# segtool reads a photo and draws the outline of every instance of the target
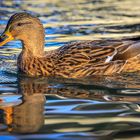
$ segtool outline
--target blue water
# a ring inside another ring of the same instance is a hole
[[[140,98],[140,79],[138,73],[133,73],[114,76],[95,76],[90,78],[76,79],[75,80],[71,79],[56,78],[51,79],[45,78],[31,78],[18,74],[16,60],[21,50],[21,43],[17,41],[10,42],[0,49],[0,139],[17,140],[41,139],[54,140],[70,140],[74,139],[79,140],[119,140],[140,139],[139,130],[140,132],[140,108],[139,104]],[[44,26],[46,35],[45,40],[45,49],[55,49],[71,41],[107,38],[120,38],[126,36],[134,36],[140,34],[140,6],[140,0],[122,0],[124,1],[116,0],[79,0],[75,1],[61,0],[56,0],[52,1],[48,0],[41,0],[37,1],[29,0],[0,0],[0,33],[2,33],[10,16],[16,12],[27,11],[40,18]]]

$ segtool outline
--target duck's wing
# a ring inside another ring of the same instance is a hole
[[[124,65],[126,62],[126,60],[139,54],[139,49],[139,44],[137,41],[127,40],[95,40],[97,41],[92,41],[80,42],[72,43],[64,46],[59,49],[59,60],[57,64],[57,74],[66,77],[80,77],[92,75],[97,74],[106,75],[118,72],[119,73],[122,69]],[[138,49],[136,52],[134,49]]]
[[[123,44],[117,47],[116,48],[118,53],[116,54],[112,60],[115,60],[113,61],[118,60],[129,60],[129,59],[137,56],[140,55],[140,41],[134,41],[128,40],[130,41],[124,41],[121,43]]]

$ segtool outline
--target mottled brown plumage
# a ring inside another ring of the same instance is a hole
[[[85,41],[81,41],[67,44],[53,51],[44,52],[44,30],[42,25],[39,19],[26,13],[17,13],[11,17],[4,32],[0,38],[0,45],[3,45],[11,40],[16,39],[21,40],[23,45],[22,46],[22,51],[18,58],[18,64],[19,70],[31,76],[59,76],[67,78],[79,78],[94,75],[109,75],[117,73],[126,72],[135,72],[140,70],[140,39],[139,37],[117,40],[105,40]]]

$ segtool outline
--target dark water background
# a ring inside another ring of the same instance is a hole
[[[108,140],[140,140],[140,79],[140,75],[135,73],[120,75],[118,76],[85,78],[80,80],[64,79],[32,78],[21,76],[18,79],[16,61],[17,57],[21,50],[21,45],[19,41],[13,41],[7,44],[0,51],[0,139],[19,140],[37,139],[58,140]],[[46,32],[45,45],[45,49],[53,49],[62,46],[70,41],[95,39],[104,38],[120,38],[126,36],[131,36],[140,35],[140,0],[71,0],[73,1],[65,0],[0,0],[0,33],[2,33],[10,16],[16,12],[27,11],[40,18],[44,26]]]

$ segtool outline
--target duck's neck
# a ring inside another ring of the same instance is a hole
[[[35,56],[35,57],[44,55],[44,44],[45,36],[44,29],[42,25],[43,24],[38,24],[37,23],[36,28],[33,28],[29,31],[31,32],[26,32],[25,35],[24,33],[20,39],[22,42],[22,49],[23,53],[27,53],[27,54]]]
[[[43,40],[39,41],[41,40],[37,41],[39,40],[30,40],[28,41],[27,39],[26,41],[22,41],[22,52],[20,53],[26,54],[24,55],[35,57],[39,57],[44,56],[44,41]]]

